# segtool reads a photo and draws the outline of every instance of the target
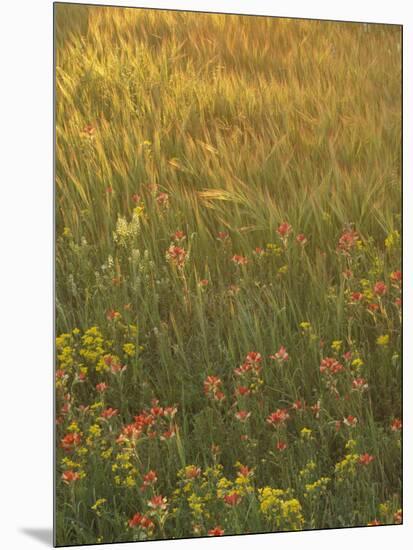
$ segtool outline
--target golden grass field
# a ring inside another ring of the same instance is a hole
[[[63,545],[402,523],[401,474],[401,28],[397,26],[71,5],[55,3],[56,98],[56,543]]]

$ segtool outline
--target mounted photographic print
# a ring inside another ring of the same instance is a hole
[[[55,357],[55,544],[61,546],[400,524],[402,520],[401,223],[402,27],[397,25],[284,18],[55,3]]]

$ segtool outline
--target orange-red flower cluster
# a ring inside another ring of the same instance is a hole
[[[78,473],[71,470],[65,470],[67,471],[63,472],[61,477],[63,481],[67,484],[69,484],[80,479],[80,475]]]
[[[359,463],[363,465],[367,465],[371,463],[374,459],[374,456],[367,454],[369,453],[363,453],[359,458]]]
[[[248,258],[241,255],[235,255],[232,257],[232,261],[238,265],[246,265],[248,262]]]
[[[74,448],[75,447],[79,445],[81,441],[81,435],[77,433],[67,433],[61,440],[61,446],[64,450],[69,451],[73,450]]]
[[[287,409],[277,409],[276,411],[271,413],[266,419],[267,423],[268,423],[275,427],[283,426],[285,423],[290,417],[288,412]]]
[[[145,530],[150,531],[154,529],[155,525],[152,520],[151,520],[147,517],[139,513],[136,513],[129,521],[129,527],[133,528],[136,527],[140,527],[144,529]]]
[[[168,261],[176,267],[181,268],[184,266],[187,259],[187,253],[185,249],[181,247],[175,245],[171,245],[166,252],[166,257]]]
[[[228,494],[223,497],[225,503],[230,506],[235,506],[240,502],[242,497],[241,496],[239,493],[234,492],[229,494]]]
[[[139,414],[134,417],[134,422],[127,425],[123,426],[122,430],[116,441],[119,443],[126,443],[130,441],[135,441],[141,437],[146,436],[153,439],[158,436],[162,439],[169,439],[175,435],[175,426],[172,422],[177,411],[177,407],[160,407],[157,400],[153,400],[151,410],[144,410]]]
[[[208,531],[208,536],[220,536],[224,535],[224,531],[225,532],[219,525]]]
[[[274,354],[269,356],[270,358],[275,360],[281,364],[289,360],[289,355],[287,352],[286,348],[282,345],[279,350]]]
[[[277,232],[280,236],[281,238],[285,239],[290,233],[292,229],[292,227],[288,222],[284,222],[280,224],[277,230]]]
[[[143,484],[141,487],[141,491],[145,491],[148,487],[153,486],[157,481],[157,475],[155,471],[153,470],[149,470],[143,477]]]
[[[353,230],[347,230],[342,233],[339,239],[338,243],[338,247],[337,247],[340,252],[345,254],[349,254],[356,244],[359,239],[358,233]]]
[[[162,496],[163,495],[154,495],[148,502],[148,506],[156,510],[166,511],[164,510],[166,510],[168,506],[167,502],[167,498]]]
[[[344,369],[343,365],[337,361],[337,359],[330,357],[327,357],[323,358],[320,364],[320,372],[323,373],[336,374],[340,372]]]
[[[204,392],[208,397],[212,398],[217,401],[221,401],[225,399],[225,396],[221,389],[222,385],[222,382],[220,378],[216,376],[210,375],[205,379],[204,384]]]

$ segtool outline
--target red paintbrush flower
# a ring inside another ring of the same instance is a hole
[[[284,425],[285,421],[289,419],[289,414],[287,410],[288,409],[277,409],[277,410],[269,415],[266,419],[267,423],[271,424],[272,426],[277,427],[281,425]]]
[[[208,536],[222,536],[224,533],[225,532],[219,525],[208,531]]]
[[[277,230],[277,232],[284,240],[289,235],[292,229],[292,226],[287,222],[282,222],[279,226]]]
[[[78,473],[71,470],[66,470],[68,471],[63,472],[61,477],[63,481],[67,484],[69,484],[80,479],[80,475]]]
[[[232,493],[224,496],[224,501],[227,505],[232,506],[236,506],[241,500],[241,495],[235,492]]]

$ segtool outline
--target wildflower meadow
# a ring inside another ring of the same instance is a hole
[[[55,381],[56,439],[56,545],[69,545],[393,524],[402,523],[401,424],[401,28],[397,26],[59,4],[55,6],[56,112],[56,360]]]

